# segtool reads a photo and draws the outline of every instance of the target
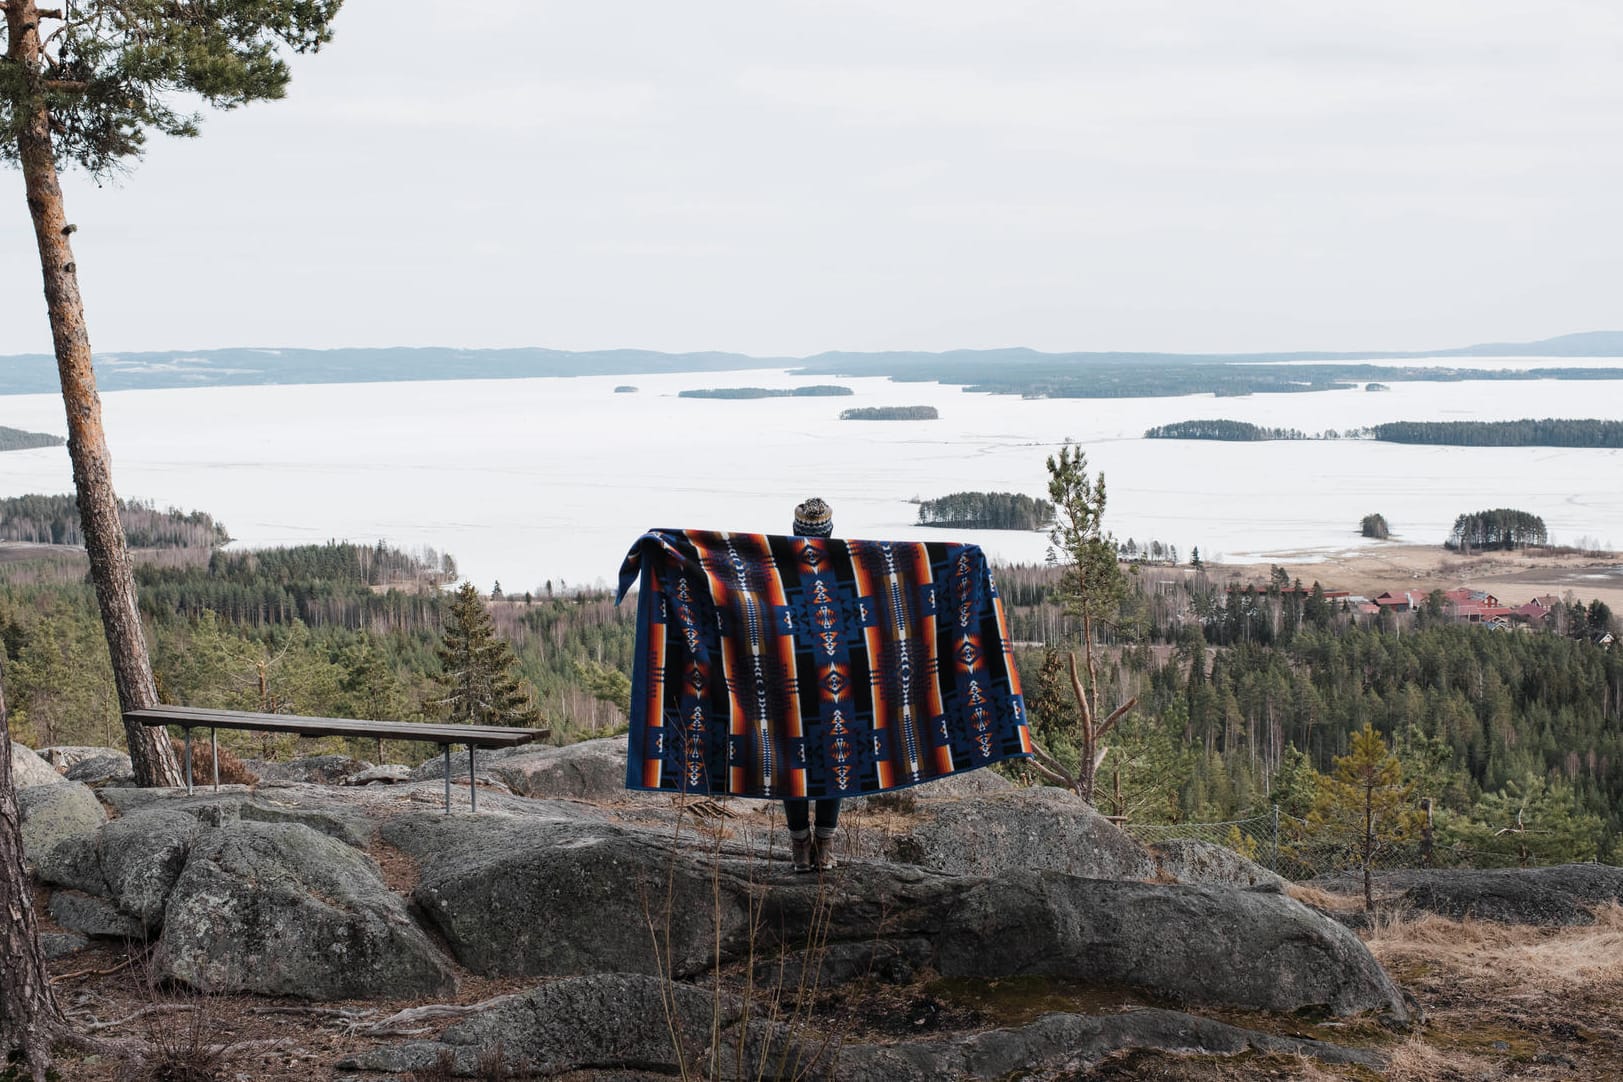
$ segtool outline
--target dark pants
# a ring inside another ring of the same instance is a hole
[[[837,828],[839,816],[841,800],[836,798],[816,800],[815,823],[818,833],[825,836],[832,836]],[[783,800],[787,828],[793,833],[802,833],[808,830],[810,823],[809,801],[804,799],[787,799]]]

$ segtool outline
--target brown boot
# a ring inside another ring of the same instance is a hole
[[[808,873],[813,870],[814,854],[814,845],[812,836],[808,833],[805,837],[798,838],[791,835],[791,856],[794,871],[798,873]]]
[[[811,859],[816,868],[820,872],[831,871],[837,867],[837,863],[834,853],[836,839],[832,837],[815,836],[813,840]]]

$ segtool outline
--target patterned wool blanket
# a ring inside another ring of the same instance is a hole
[[[639,537],[621,569],[619,598],[640,581],[626,785],[631,789],[767,798],[855,796],[901,788],[1032,753],[1003,606],[982,552],[976,545],[848,540],[656,529]]]

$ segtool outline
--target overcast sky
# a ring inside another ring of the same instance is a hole
[[[733,350],[774,356],[831,350],[981,347],[1184,350],[1437,347],[1623,327],[1623,6],[1614,1],[1431,0],[1348,4],[974,0],[691,0],[488,0],[459,6],[410,0],[347,0],[330,47],[298,62],[289,100],[208,117],[199,140],[156,140],[133,174],[101,188],[74,176],[65,191],[97,351],[224,346],[523,346]],[[51,348],[19,172],[0,172],[0,355]]]

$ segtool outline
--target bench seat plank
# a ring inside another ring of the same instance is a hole
[[[551,730],[451,724],[436,724],[318,717],[165,705],[124,712],[125,721],[153,727],[175,725],[185,729],[186,753],[186,785],[188,796],[192,793],[191,729],[198,728],[284,732],[307,736],[329,736],[413,740],[440,744],[445,757],[445,811],[451,811],[451,782],[450,747],[457,743],[469,748],[469,786],[470,806],[477,813],[477,780],[474,765],[475,748],[515,747],[548,737]],[[216,751],[215,788],[220,786]]]
[[[286,732],[310,736],[336,736],[416,740],[446,745],[454,744],[485,748],[518,746],[548,737],[550,730],[501,727],[334,718],[222,710],[194,707],[166,705],[126,712],[125,719],[147,726],[176,725],[186,728],[215,728]]]

